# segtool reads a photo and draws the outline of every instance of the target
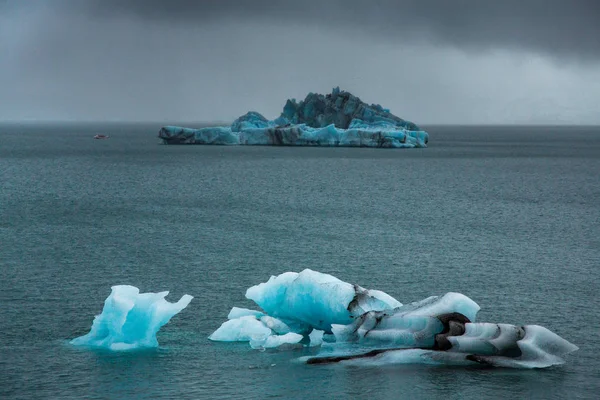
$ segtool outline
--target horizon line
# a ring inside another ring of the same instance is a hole
[[[0,120],[0,125],[5,124],[156,124],[162,126],[174,125],[183,127],[192,125],[213,126],[228,126],[232,122],[216,121],[161,121],[139,120]],[[479,123],[472,123],[436,122],[434,123],[419,123],[418,126],[422,127],[453,126],[459,127],[461,126],[468,127],[472,126],[476,127],[497,126],[520,126],[543,127],[554,126],[577,127],[595,127],[600,126],[600,123],[568,123],[564,122],[556,123],[487,123],[483,122]]]

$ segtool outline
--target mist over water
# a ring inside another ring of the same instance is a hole
[[[596,127],[425,127],[431,135],[428,149],[399,150],[338,148],[163,146],[156,136],[160,126],[147,124],[21,125],[0,125],[0,395],[9,398],[161,398],[308,398],[503,398],[507,397],[590,398],[600,389],[596,308],[600,257],[600,129]],[[382,290],[404,303],[451,291],[465,293],[480,305],[479,321],[543,325],[580,347],[563,366],[540,371],[414,366],[375,368],[316,367],[290,362],[308,352],[257,352],[242,344],[211,343],[207,338],[223,321],[232,306],[254,307],[244,296],[245,289],[278,273],[306,268],[330,273],[346,281]],[[159,332],[159,350],[118,354],[83,351],[68,346],[67,341],[88,332],[113,284],[133,284],[145,292],[171,290],[170,302],[188,293],[196,298]],[[110,140],[92,140],[98,133],[111,135]]]

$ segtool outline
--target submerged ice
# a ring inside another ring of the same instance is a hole
[[[309,93],[305,99],[299,103],[292,99],[287,101],[280,116],[274,120],[268,120],[259,113],[251,111],[235,120],[230,126],[210,127],[198,129],[193,129],[174,126],[164,126],[159,132],[159,136],[165,144],[264,145],[305,146],[330,146],[404,148],[426,147],[429,138],[428,134],[413,123],[397,117],[379,105],[365,103],[348,92],[336,88],[328,95]]]
[[[166,291],[157,293],[140,293],[137,287],[126,285],[112,286],[112,292],[105,301],[102,313],[96,316],[89,333],[69,341],[73,345],[97,348],[102,348],[116,351],[141,348],[158,347],[156,335],[160,328],[166,324],[171,318],[182,310],[189,304],[193,297],[185,294],[177,303],[170,303],[164,299],[170,292]]]
[[[302,359],[308,364],[322,364],[339,363],[361,365],[373,365],[415,363],[466,365],[480,364],[493,366],[521,368],[541,368],[564,363],[563,356],[574,351],[577,347],[544,327],[533,325],[518,326],[507,324],[475,322],[480,306],[470,298],[460,293],[448,293],[404,305],[384,292],[366,289],[340,280],[333,276],[306,269],[300,273],[290,272],[271,277],[267,282],[249,288],[245,296],[256,303],[262,310],[252,310],[233,307],[226,321],[208,338],[215,341],[246,341],[254,348],[273,348],[282,345],[309,346],[322,346],[319,355]]]

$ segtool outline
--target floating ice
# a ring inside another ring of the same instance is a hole
[[[306,269],[300,273],[290,272],[271,277],[269,281],[249,288],[245,296],[260,306],[264,312],[233,308],[229,320],[210,336],[210,340],[227,341],[249,341],[252,348],[272,348],[284,344],[301,344],[309,346],[322,346],[320,354],[302,360],[309,364],[326,364],[337,363],[361,365],[372,365],[418,363],[458,365],[483,365],[520,368],[541,368],[564,363],[563,356],[579,348],[544,327],[534,325],[516,326],[512,325],[474,322],[480,306],[465,295],[458,293],[448,293],[405,305],[383,292],[364,288],[344,282],[332,276]]]
[[[309,345],[312,347],[319,346],[323,344],[324,331],[313,329],[309,335]]]
[[[303,339],[303,335],[298,334],[296,333],[290,332],[283,335],[270,335],[263,338],[250,340],[250,344],[252,348],[258,349],[263,348],[265,349],[274,348],[287,344],[293,345],[298,343]]]
[[[249,112],[235,120],[230,126],[196,129],[168,126],[161,128],[159,135],[165,144],[268,145],[301,146],[328,146],[397,148],[426,147],[428,140],[428,134],[413,123],[397,117],[379,105],[368,105],[352,94],[336,88],[325,96],[319,94],[309,93],[305,99],[299,103],[292,99],[287,101],[282,113],[277,119],[270,121],[257,112]]]
[[[331,332],[332,324],[349,324],[356,318],[368,311],[390,310],[402,304],[384,292],[366,289],[342,281],[330,275],[307,269],[299,273],[291,272],[271,277],[269,281],[249,288],[245,296],[261,307],[265,312],[233,307],[228,316],[228,320],[208,338],[214,341],[249,341],[253,347],[271,348],[284,343],[296,343],[305,338],[308,345],[312,346],[321,345],[324,332]]]
[[[265,314],[259,311],[251,310],[243,308],[233,307],[228,315],[228,319],[230,320],[238,318],[245,316],[253,316],[257,318],[259,318],[265,315]]]
[[[470,365],[479,364],[500,367],[523,368],[543,368],[564,363],[563,357],[579,348],[544,327],[533,325],[517,326],[506,324],[478,323],[463,323],[450,320],[450,325],[442,324],[442,328],[411,330],[409,324],[396,324],[397,331],[393,332],[389,329],[381,329],[376,325],[368,332],[369,340],[365,342],[366,334],[364,328],[362,337],[358,341],[362,346],[352,346],[342,342],[340,346],[332,345],[327,354],[304,358],[307,364],[322,364],[341,363],[355,365],[375,365],[416,363],[462,365]]]
[[[273,334],[272,330],[261,321],[254,316],[242,316],[242,317],[231,319],[222,324],[220,328],[208,337],[214,341],[239,341],[262,340]]]
[[[112,286],[112,292],[105,301],[102,313],[96,316],[89,334],[70,340],[73,345],[108,349],[113,351],[153,347],[158,347],[156,335],[160,328],[189,304],[193,297],[185,294],[177,303],[171,303],[163,299],[168,295],[168,291],[157,293],[140,293],[137,287],[126,285]]]
[[[347,324],[357,317],[368,311],[392,309],[401,306],[400,302],[383,292],[374,290],[370,291],[359,286],[346,283],[331,275],[321,273],[306,269],[300,273],[290,272],[271,277],[268,282],[259,284],[248,289],[245,296],[253,301],[269,315],[302,323],[318,330],[331,331],[331,324]]]

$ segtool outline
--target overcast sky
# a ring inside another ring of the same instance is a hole
[[[401,117],[419,123],[600,124],[600,0],[430,0],[311,0],[305,1],[229,0],[197,1],[169,0],[0,0],[0,120],[185,121],[228,121],[252,109],[271,119],[279,115],[287,97],[302,98],[309,92],[329,93],[334,85],[348,90],[370,103],[379,103]]]

